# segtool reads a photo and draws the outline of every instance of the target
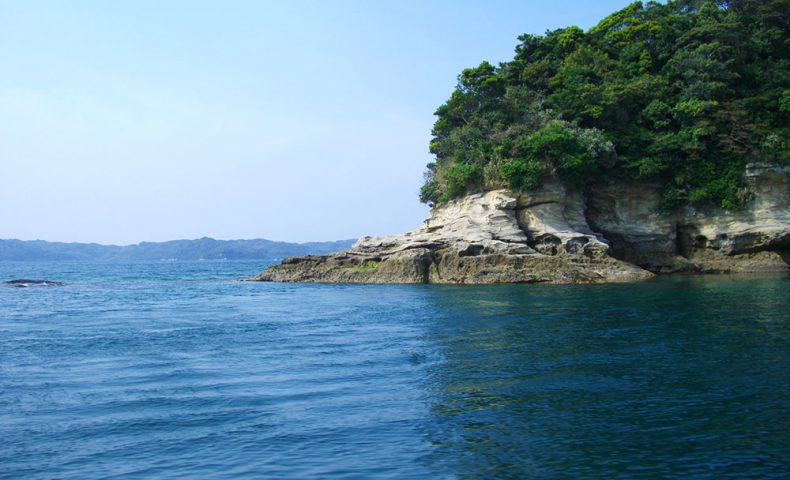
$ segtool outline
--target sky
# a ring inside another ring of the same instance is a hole
[[[518,35],[577,25],[586,29],[627,4],[628,0],[540,0],[256,1],[0,1],[0,238],[122,244],[211,236],[220,239],[262,238],[297,242],[335,240],[398,233],[418,227],[429,211],[417,198],[425,165],[433,159],[427,149],[436,108],[449,98],[461,70],[486,60],[496,64],[512,59]]]

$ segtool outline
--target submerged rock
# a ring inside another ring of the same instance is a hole
[[[61,286],[65,285],[63,282],[47,280],[35,279],[15,279],[9,281],[3,282],[7,285],[13,287],[22,288],[30,286]]]

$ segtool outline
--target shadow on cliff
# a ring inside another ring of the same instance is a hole
[[[790,267],[790,250],[782,250],[778,252],[782,259],[788,266],[789,269]]]

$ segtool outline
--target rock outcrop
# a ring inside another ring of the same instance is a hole
[[[678,233],[679,251],[697,265],[704,272],[753,272],[786,270],[790,259],[790,166],[779,167],[762,164],[750,164],[746,171],[746,180],[753,198],[743,210],[732,212],[720,210],[687,208],[678,218]]]
[[[596,186],[583,193],[569,190],[556,179],[550,179],[539,189],[527,192],[499,190],[473,195],[436,207],[420,228],[400,235],[360,238],[349,251],[319,256],[290,257],[250,280],[263,281],[367,283],[520,283],[525,282],[580,283],[630,281],[650,278],[654,273],[683,272],[741,272],[786,271],[790,260],[790,168],[753,164],[747,170],[747,180],[754,197],[744,209],[733,213],[718,209],[705,210],[689,207],[673,215],[661,214],[658,186],[614,183]]]
[[[755,163],[747,165],[745,180],[752,198],[741,210],[729,211],[718,208],[687,207],[671,215],[661,214],[659,208],[660,196],[656,185],[612,184],[597,186],[589,191],[586,216],[592,228],[610,241],[612,256],[656,272],[691,272],[724,273],[776,271],[787,271],[790,255],[790,167]]]
[[[500,190],[469,196],[435,208],[421,227],[405,234],[385,237],[362,237],[349,251],[321,256],[291,257],[250,280],[281,281],[379,283],[506,283],[539,282],[566,283],[642,280],[653,274],[607,255],[608,245],[589,228],[580,209],[583,201],[580,195],[568,194],[559,182],[549,182],[545,188],[531,193],[518,193],[507,190]]]
[[[687,271],[694,271],[696,267],[679,253],[677,247],[677,218],[673,215],[662,214],[660,209],[661,197],[658,185],[652,184],[633,184],[611,183],[596,186],[589,190],[587,197],[586,216],[592,228],[606,238],[610,244],[610,254],[617,258],[640,266],[654,272]]]

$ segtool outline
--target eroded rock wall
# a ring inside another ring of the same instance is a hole
[[[611,245],[610,254],[619,259],[636,264],[655,272],[693,271],[696,267],[679,254],[677,242],[677,219],[675,215],[667,215],[661,212],[661,196],[658,186],[654,184],[641,184],[609,183],[594,186],[588,190],[585,213],[591,227],[605,237]]]
[[[469,196],[435,208],[421,227],[405,234],[381,237],[363,237],[348,251],[330,255],[289,258],[251,280],[369,283],[520,283],[526,282],[581,283],[638,280],[653,276],[649,272],[606,255],[608,245],[594,235],[584,219],[583,211],[578,209],[579,204],[558,182],[549,188],[530,194],[501,190]]]
[[[688,208],[669,216],[660,211],[660,193],[657,185],[613,183],[597,185],[584,192],[570,190],[555,178],[547,179],[542,188],[527,192],[500,190],[473,195],[436,207],[420,228],[403,234],[380,237],[363,237],[348,251],[335,254],[289,258],[250,280],[367,283],[501,283],[534,282],[568,283],[625,281],[649,278],[652,272],[736,272],[787,271],[790,255],[790,168],[753,164],[747,171],[747,181],[754,198],[741,211],[733,212]]]
[[[715,272],[754,272],[786,269],[790,258],[790,166],[779,167],[762,164],[749,164],[746,173],[746,180],[753,197],[742,210],[735,211],[707,208],[703,209],[688,207],[678,215],[678,251],[704,271]]]
[[[519,226],[526,234],[528,238],[527,243],[538,252],[550,256],[561,254],[583,256],[591,258],[599,258],[606,255],[609,247],[605,239],[591,229],[585,217],[585,200],[581,193],[568,190],[565,186],[556,179],[548,179],[540,190],[517,194],[516,217]]]
[[[754,272],[787,270],[790,245],[790,168],[756,163],[748,165],[745,177],[752,198],[741,210],[733,211],[709,207],[705,208],[687,207],[673,214],[662,214],[660,207],[660,193],[657,185],[614,183],[595,186],[587,191],[586,217],[594,230],[601,233],[609,242],[611,255],[655,272]]]

